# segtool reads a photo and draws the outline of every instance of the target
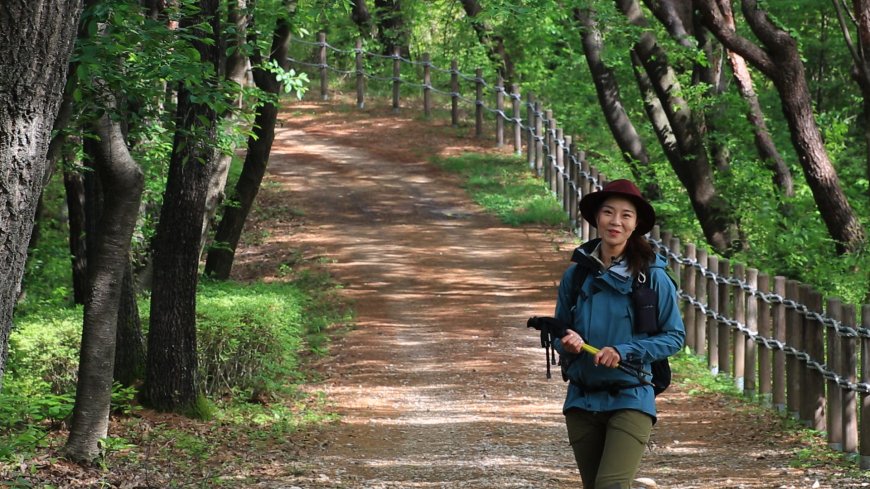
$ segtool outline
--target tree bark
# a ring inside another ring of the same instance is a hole
[[[705,24],[727,48],[737,52],[772,81],[779,94],[784,114],[789,127],[792,141],[818,209],[839,253],[859,250],[865,238],[864,231],[842,189],[836,172],[825,149],[822,137],[814,118],[810,93],[796,40],[787,32],[777,27],[758,6],[756,0],[743,0],[742,9],[744,17],[751,30],[763,44],[763,48],[736,34],[735,30],[728,27],[721,10],[715,0],[695,0]]]
[[[72,269],[73,293],[74,303],[84,305],[86,300],[87,278],[87,269],[85,231],[85,200],[84,179],[81,173],[67,170],[63,174],[69,220],[69,245]]]
[[[236,205],[226,207],[214,238],[215,245],[208,252],[205,269],[206,275],[223,280],[228,279],[233,265],[235,251],[238,245],[245,222],[258,192],[268,164],[269,156],[274,139],[278,108],[274,103],[264,103],[257,110],[254,127],[254,133],[248,141],[248,149],[242,171],[233,193],[233,199]],[[271,59],[279,64],[285,70],[290,66],[287,57],[291,32],[291,15],[295,10],[296,0],[285,0],[283,3],[286,14],[279,17],[272,40]],[[257,50],[255,57],[254,81],[260,89],[277,97],[281,91],[281,86],[274,74],[260,68],[262,56]]]
[[[210,106],[193,101],[188,87],[182,83],[178,91],[177,122],[165,193],[154,243],[153,265],[154,269],[145,381],[143,389],[144,401],[157,410],[193,413],[198,397],[196,329],[196,292],[198,281],[198,267],[203,211],[215,153],[214,145],[217,114]],[[215,91],[222,74],[223,47],[220,34],[221,30],[218,0],[200,0],[198,13],[183,19],[184,26],[197,30],[197,37],[191,42],[199,53],[205,69],[211,70],[211,86]],[[211,43],[205,41],[211,34],[195,28],[201,23],[209,23],[214,37]]]
[[[357,25],[361,35],[370,36],[372,33],[373,28],[372,17],[369,11],[365,0],[352,0],[351,3],[352,7],[351,14],[351,18],[355,25]]]
[[[603,62],[601,55],[603,48],[600,31],[593,12],[587,9],[574,9],[574,18],[581,26],[581,39],[586,60],[592,76],[600,106],[610,129],[625,161],[630,167],[633,177],[642,186],[644,195],[649,199],[657,201],[661,196],[654,171],[650,165],[649,156],[644,143],[627,114],[621,98],[618,81],[612,70]]]
[[[234,48],[232,53],[226,59],[226,79],[237,84],[240,90],[244,84],[248,60],[244,50],[247,40],[247,27],[250,19],[245,13],[247,6],[246,0],[237,0],[229,4],[228,21],[235,26],[234,35],[230,40]],[[225,197],[225,189],[233,154],[221,152],[216,156],[205,202],[205,209],[203,217],[200,256],[206,244],[218,207]],[[220,118],[229,118],[228,123],[218,124],[219,127],[226,127],[229,133],[239,122],[236,113],[221,114]]]
[[[21,285],[28,243],[31,235],[37,203],[43,187],[47,167],[46,158],[51,137],[51,130],[59,109],[78,20],[82,7],[81,0],[6,0],[0,9],[0,107],[4,107],[0,114],[0,389],[8,353],[8,338],[12,325],[12,313]]]
[[[772,171],[774,186],[786,196],[794,197],[794,188],[792,175],[787,165],[775,145],[766,124],[763,110],[754,89],[752,78],[744,58],[732,50],[727,50],[727,55],[738,90],[748,105],[747,119],[753,127],[754,142],[761,161]],[[733,31],[735,27],[731,5],[731,0],[719,0],[719,4],[726,22]]]
[[[104,114],[97,122],[94,129],[99,138],[99,157],[95,162],[101,186],[113,190],[104,194],[104,204],[88,259],[88,294],[86,299],[76,396],[69,436],[64,451],[73,460],[86,463],[94,460],[100,453],[99,441],[107,435],[114,367],[116,331],[121,285],[129,258],[130,244],[137,217],[144,184],[144,175],[128,151],[120,123]]]
[[[114,370],[113,376],[114,380],[124,386],[133,386],[144,378],[144,370],[146,358],[145,351],[145,342],[141,326],[141,322],[137,300],[137,291],[134,281],[132,263],[128,255],[124,269],[117,318],[117,325]]]
[[[676,74],[668,64],[667,55],[657,42],[652,32],[646,30],[632,49],[634,60],[639,63],[648,84],[659,100],[657,106],[668,121],[668,132],[657,134],[670,163],[687,192],[708,244],[722,254],[731,254],[732,247],[740,245],[735,239],[738,235],[736,222],[731,208],[718,192],[714,183],[713,174],[696,116],[681,94],[681,88]],[[632,25],[649,28],[636,0],[617,0],[617,6],[627,17]]]

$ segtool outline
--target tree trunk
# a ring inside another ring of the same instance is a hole
[[[81,0],[6,0],[0,9],[0,107],[4,107],[0,114],[0,257],[0,373],[0,389],[8,353],[8,338],[12,325],[12,313],[19,291],[37,203],[43,187],[46,170],[46,160],[52,127],[60,106],[69,59],[76,33],[76,27],[82,7]]]
[[[66,170],[63,174],[69,220],[69,245],[72,269],[73,293],[74,303],[84,305],[86,300],[87,278],[87,269],[85,231],[85,201],[84,178],[81,173]]]
[[[810,93],[796,40],[787,32],[780,29],[770,20],[765,12],[758,9],[756,0],[743,0],[742,11],[749,27],[764,45],[764,49],[736,34],[734,29],[729,28],[715,0],[697,0],[697,4],[707,26],[726,47],[738,53],[768,77],[777,88],[785,117],[789,127],[792,141],[802,167],[805,178],[812,192],[818,209],[839,253],[854,251],[860,249],[865,237],[864,231],[840,186],[839,179],[827,153],[812,110]]]
[[[69,436],[65,448],[66,455],[75,461],[90,462],[100,454],[99,441],[107,435],[114,367],[116,331],[121,285],[129,258],[130,242],[135,225],[144,184],[143,173],[130,155],[119,122],[104,114],[95,125],[96,134],[100,137],[100,153],[95,163],[102,188],[113,189],[104,195],[104,204],[88,259],[88,295],[86,299],[76,396]]]
[[[115,381],[124,386],[132,386],[144,378],[145,356],[145,346],[137,300],[137,292],[133,278],[132,263],[128,256],[124,269],[117,319],[117,326],[115,356],[113,377]]]
[[[232,54],[227,57],[226,66],[226,79],[239,85],[239,90],[244,85],[248,59],[245,53],[246,36],[249,17],[243,14],[247,7],[247,2],[243,0],[238,0],[229,4],[228,21],[235,26],[234,34],[231,40],[234,48]],[[200,256],[207,243],[208,235],[218,207],[225,197],[225,189],[233,154],[220,151],[216,156],[206,198],[203,219],[200,252]],[[225,127],[229,132],[240,123],[235,113],[221,114],[221,118],[231,118],[227,123],[218,124],[219,127]]]
[[[727,55],[738,90],[748,105],[747,118],[753,128],[754,140],[756,148],[760,158],[773,173],[773,183],[784,195],[790,197],[794,197],[794,188],[792,174],[777,148],[766,125],[764,114],[760,103],[754,89],[750,72],[743,57],[731,50],[727,50]],[[718,0],[725,20],[733,31],[735,27],[731,5],[731,0]]]
[[[205,268],[206,275],[223,280],[229,279],[236,249],[246,220],[257,194],[268,164],[269,156],[274,139],[278,107],[271,103],[264,103],[257,110],[253,134],[248,142],[248,149],[241,175],[233,193],[233,200],[237,205],[227,206],[224,210],[222,219],[217,229],[214,240],[216,245],[209,250]],[[295,11],[296,1],[284,0],[286,15],[280,16],[272,39],[271,58],[286,70],[289,65],[286,55],[289,45],[291,31],[290,14]],[[254,69],[254,80],[258,87],[268,93],[279,95],[282,87],[274,74],[259,68]],[[261,65],[262,55],[256,52],[254,56],[256,67]]]
[[[667,57],[650,31],[642,33],[632,51],[635,61],[639,62],[650,86],[659,100],[659,107],[666,117],[669,125],[670,134],[659,134],[659,138],[674,170],[687,192],[707,241],[717,252],[728,255],[738,243],[734,240],[738,235],[737,228],[732,209],[716,190],[712,169],[702,140],[695,114],[681,95],[681,88],[676,74],[668,64]],[[648,27],[636,0],[617,0],[617,5],[634,26]]]
[[[600,106],[613,136],[621,151],[623,157],[630,168],[634,179],[642,186],[644,195],[649,199],[656,200],[661,197],[655,173],[650,164],[649,157],[644,143],[627,114],[621,100],[618,82],[614,73],[601,59],[603,47],[597,20],[593,17],[594,13],[587,9],[574,9],[574,17],[581,27],[581,36],[585,57],[593,79]]]
[[[150,406],[162,411],[193,412],[197,399],[196,293],[198,280],[198,267],[203,211],[215,153],[214,147],[217,113],[207,105],[192,101],[189,89],[183,83],[178,92],[177,127],[160,217],[154,242],[153,263],[154,269],[145,381],[143,391],[144,399]],[[199,53],[206,69],[211,70],[211,87],[216,91],[222,72],[223,47],[219,34],[221,30],[218,0],[199,0],[199,12],[183,20],[187,28],[203,23],[210,24],[212,33],[217,33],[211,44],[204,42],[210,34],[199,30],[192,43]]]

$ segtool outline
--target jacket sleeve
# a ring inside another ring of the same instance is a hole
[[[649,363],[653,361],[666,358],[676,353],[683,347],[685,339],[685,329],[680,309],[675,285],[663,268],[655,267],[650,269],[650,287],[656,291],[658,299],[658,322],[661,333],[620,345],[614,346],[623,360],[630,362]]]

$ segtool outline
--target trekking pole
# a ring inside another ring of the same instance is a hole
[[[615,367],[624,372],[635,376],[644,384],[649,385],[653,385],[651,381],[646,380],[644,376],[650,375],[652,374],[639,368],[619,363]],[[594,355],[600,351],[600,349],[583,342],[582,350]]]

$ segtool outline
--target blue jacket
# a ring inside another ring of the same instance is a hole
[[[650,362],[668,357],[678,352],[684,344],[685,330],[679,307],[675,286],[665,269],[667,262],[658,254],[650,267],[648,280],[651,288],[657,293],[658,301],[657,315],[661,333],[653,335],[634,333],[632,325],[634,313],[631,298],[633,280],[624,264],[616,263],[604,271],[598,260],[589,256],[593,247],[584,245],[580,249],[588,258],[588,263],[593,266],[580,290],[576,304],[569,304],[573,275],[579,266],[573,263],[565,272],[560,283],[555,316],[568,323],[589,344],[598,348],[610,346],[618,351],[623,362],[642,364],[643,370],[650,372]],[[591,354],[585,352],[575,355],[564,351],[560,341],[556,340],[553,345],[560,354],[562,362],[568,364],[567,375],[570,382],[562,412],[575,408],[594,412],[633,409],[646,413],[656,420],[655,397],[651,386],[640,386],[616,390],[612,386],[638,385],[638,379],[618,369],[594,366]]]

